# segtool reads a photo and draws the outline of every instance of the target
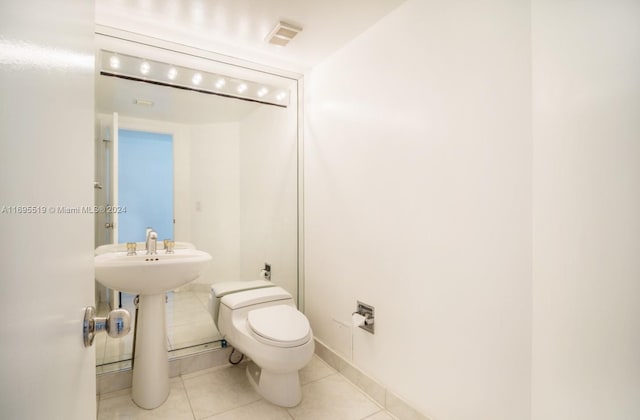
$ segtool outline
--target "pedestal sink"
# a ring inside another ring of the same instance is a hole
[[[137,255],[127,255],[127,251],[105,252],[95,256],[95,279],[102,284],[113,289],[139,295],[135,345],[135,354],[133,362],[132,399],[140,407],[150,409],[158,407],[167,399],[169,392],[169,372],[166,330],[165,293],[195,280],[209,264],[212,258],[208,253],[191,248],[187,249],[177,249],[170,255],[161,250],[155,255],[145,255],[145,251],[138,251]]]

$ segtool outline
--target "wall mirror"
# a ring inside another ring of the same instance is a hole
[[[118,196],[119,218],[108,212],[96,213],[96,246],[111,243],[116,235],[118,241],[144,241],[144,226],[158,225],[159,236],[194,245],[212,255],[213,261],[199,279],[167,294],[167,329],[170,358],[219,347],[220,337],[207,310],[210,285],[221,281],[259,279],[265,263],[270,264],[272,281],[286,289],[295,297],[299,297],[299,218],[300,152],[299,147],[298,82],[295,78],[222,61],[182,46],[154,45],[98,33],[96,57],[96,126],[95,134],[96,168],[96,206],[113,205],[114,194]],[[104,62],[113,53],[177,68],[180,73],[192,72],[184,83],[194,82],[193,74],[201,74],[198,85],[214,86],[221,75],[232,81],[236,90],[243,81],[259,90],[261,84],[288,94],[286,104],[272,105],[237,94],[204,93],[198,86],[177,88],[155,81],[142,81],[144,74],[134,77],[116,77],[99,73]],[[122,339],[113,339],[100,335],[95,344],[99,373],[128,368],[132,357],[134,334]],[[135,313],[135,296],[112,291],[96,282],[96,306],[101,313],[118,304]],[[122,168],[114,178],[114,164]],[[158,189],[149,196],[147,189]]]

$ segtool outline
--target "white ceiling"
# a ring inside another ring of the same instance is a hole
[[[96,23],[140,34],[187,45],[291,71],[304,72],[320,62],[401,4],[404,0],[157,0],[96,0]],[[267,44],[264,39],[280,19],[302,27],[303,31],[284,48]]]
[[[96,24],[102,25],[206,50],[294,72],[302,73],[320,62],[401,4],[404,0],[96,0]],[[100,113],[116,112],[133,117],[193,124],[239,121],[261,105],[255,103],[103,76],[96,76],[96,111]],[[269,45],[264,39],[280,19],[304,28],[286,48]],[[135,99],[152,100],[153,106],[135,105]]]

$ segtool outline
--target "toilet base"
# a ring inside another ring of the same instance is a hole
[[[271,403],[284,407],[292,407],[296,406],[301,402],[302,398],[301,388],[298,371],[283,373],[270,372],[261,368],[252,361],[247,365],[246,372],[251,384],[260,395]]]

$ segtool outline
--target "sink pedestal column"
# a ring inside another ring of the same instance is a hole
[[[132,387],[132,399],[140,407],[146,409],[152,409],[162,405],[169,395],[169,368],[166,331],[166,314],[165,310],[166,298],[165,293],[149,295],[139,295],[139,300],[137,312],[137,323],[135,327],[135,353],[133,362]]]

